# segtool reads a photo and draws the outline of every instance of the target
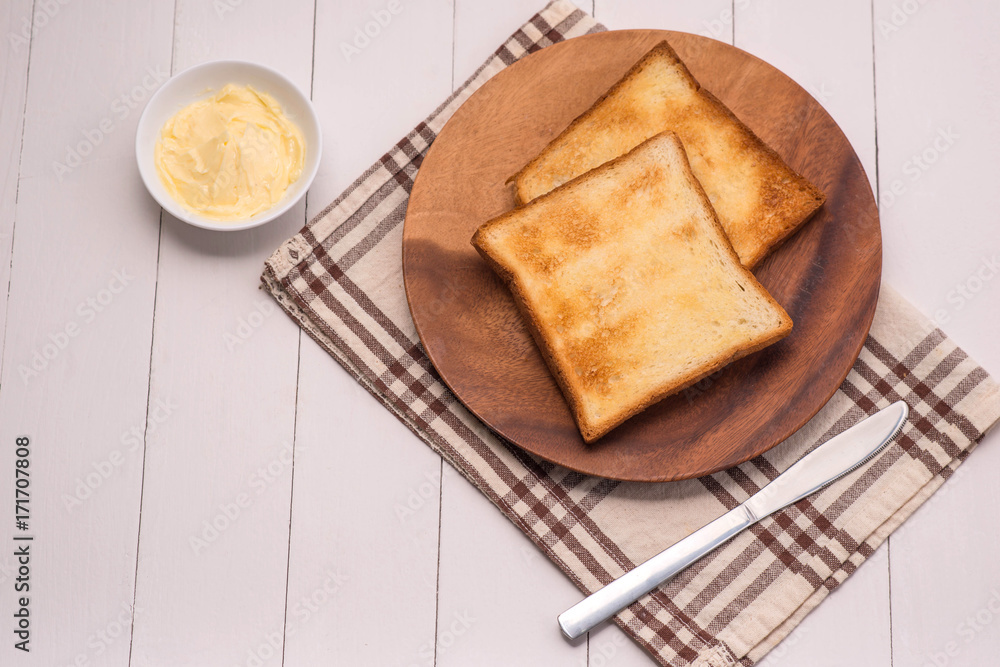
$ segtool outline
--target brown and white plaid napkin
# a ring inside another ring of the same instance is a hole
[[[778,447],[738,467],[699,479],[663,484],[624,483],[582,475],[534,458],[496,436],[458,403],[438,378],[421,347],[408,311],[402,283],[401,241],[404,216],[413,179],[431,142],[457,108],[486,81],[522,56],[559,41],[603,29],[595,20],[565,0],[556,0],[525,24],[455,93],[366,172],[331,205],[268,258],[262,279],[265,287],[300,325],[393,413],[493,501],[523,531],[585,592],[592,592],[749,497],[814,446],[896,399],[906,399],[912,411],[899,440],[870,464],[819,493],[757,524],[616,616],[616,622],[663,665],[751,665],[766,654],[855,569],[953,473],[1000,414],[1000,389],[987,373],[892,290],[884,286],[870,336],[850,375],[829,403],[804,428]]]

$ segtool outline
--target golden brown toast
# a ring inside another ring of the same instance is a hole
[[[479,227],[471,243],[508,285],[529,328],[567,400],[584,440],[591,442],[651,404],[699,380],[732,361],[781,339],[791,331],[792,320],[739,261],[690,165],[680,140],[669,131],[651,138],[629,152]]]
[[[684,144],[693,172],[701,183],[743,264],[751,269],[804,222],[823,204],[824,195],[804,178],[794,172],[720,101],[701,87],[665,40],[652,49],[607,93],[556,137],[545,149],[513,177],[517,201],[524,204],[587,171],[626,152],[653,135],[668,130],[675,132]]]

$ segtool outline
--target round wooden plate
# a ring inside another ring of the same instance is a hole
[[[584,473],[623,480],[666,481],[695,477],[735,465],[766,451],[795,432],[825,404],[845,378],[863,346],[874,314],[881,276],[881,240],[877,207],[863,167],[842,131],[816,100],[779,70],[735,47],[696,35],[654,30],[602,32],[556,44],[519,61],[492,78],[457,111],[434,142],[421,167],[411,193],[403,235],[403,266],[407,298],[422,344],[444,382],[470,410],[500,435],[539,457]],[[754,272],[794,320],[794,331],[781,342],[728,366],[716,376],[653,406],[591,445],[584,444],[562,395],[521,320],[508,291],[469,244],[476,227],[513,207],[513,191],[505,182],[613,84],[651,47],[666,38],[702,85],[722,100],[793,168],[815,183],[828,197],[823,209]]]

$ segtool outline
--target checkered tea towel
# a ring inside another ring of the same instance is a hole
[[[912,408],[908,424],[897,441],[873,462],[822,491],[760,522],[616,616],[615,621],[663,665],[750,665],[761,658],[861,564],[887,536],[952,475],[1000,413],[1000,390],[987,373],[888,287],[884,287],[869,338],[851,373],[829,403],[797,434],[769,452],[735,468],[695,480],[660,484],[624,483],[581,475],[537,459],[495,436],[448,393],[424,354],[411,320],[402,285],[401,238],[410,187],[428,147],[457,108],[488,79],[524,55],[561,40],[603,29],[595,20],[565,0],[554,1],[516,32],[464,85],[357,180],[338,199],[268,258],[262,279],[265,287],[303,328],[408,427],[482,491],[585,592],[592,592],[746,499],[813,447],[891,402],[904,398]]]

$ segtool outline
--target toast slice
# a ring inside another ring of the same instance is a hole
[[[525,203],[583,173],[626,152],[653,135],[668,130],[675,132],[684,143],[694,175],[699,179],[743,264],[751,269],[804,222],[822,205],[825,197],[817,188],[792,170],[720,101],[701,87],[665,40],[652,49],[616,84],[513,177],[518,203]]]
[[[732,361],[775,342],[791,332],[792,320],[738,259],[689,163],[681,141],[670,132],[655,136],[627,153],[479,227],[471,243],[508,285],[524,319],[569,404],[584,440],[590,443],[651,404],[699,380]]]

